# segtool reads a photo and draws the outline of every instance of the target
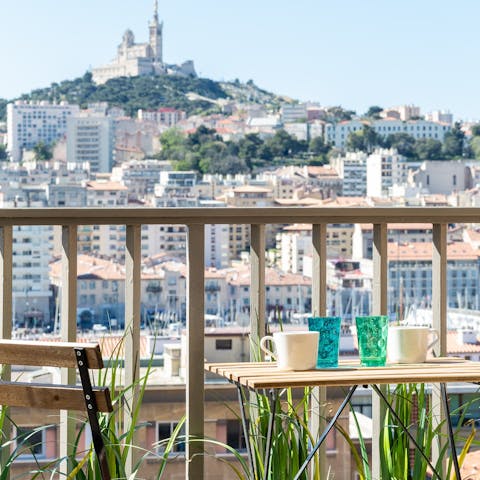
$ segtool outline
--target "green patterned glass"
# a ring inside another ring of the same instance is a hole
[[[317,363],[317,368],[326,368],[337,367],[338,365],[339,342],[341,319],[340,317],[313,317],[308,319],[309,331],[319,331],[319,341]]]
[[[377,366],[384,366],[386,363],[386,351],[388,331],[389,316],[363,316],[361,317],[356,317],[356,325],[359,353],[361,365],[370,367]]]

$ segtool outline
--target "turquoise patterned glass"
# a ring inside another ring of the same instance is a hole
[[[366,366],[384,366],[386,363],[386,350],[389,320],[388,316],[364,316],[362,317],[356,317],[356,322],[358,345],[361,365]]]
[[[341,319],[340,317],[313,317],[308,319],[309,331],[319,331],[319,344],[317,362],[317,368],[326,368],[337,367],[338,365],[339,342]]]

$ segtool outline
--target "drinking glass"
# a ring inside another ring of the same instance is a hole
[[[317,368],[329,368],[338,366],[339,343],[341,319],[340,317],[310,317],[308,321],[309,330],[319,332],[318,349],[317,364]]]
[[[384,366],[386,363],[386,350],[388,334],[388,328],[389,320],[388,316],[366,316],[356,317],[356,322],[358,345],[361,365],[366,366]]]

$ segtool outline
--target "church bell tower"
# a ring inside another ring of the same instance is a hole
[[[158,0],[155,0],[154,5],[154,14],[152,19],[149,25],[149,43],[152,51],[153,61],[162,64],[163,62],[163,56],[162,47],[163,33],[162,35],[163,27],[163,22],[159,23],[158,14]]]

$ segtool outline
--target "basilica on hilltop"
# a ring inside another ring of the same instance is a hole
[[[124,34],[121,44],[118,46],[117,55],[111,63],[92,69],[92,78],[95,83],[100,84],[107,82],[110,79],[123,76],[137,76],[173,74],[189,76],[196,76],[193,61],[189,60],[179,65],[170,65],[163,62],[163,22],[159,22],[158,11],[158,0],[155,0],[153,17],[149,24],[149,43],[135,43],[134,33],[128,29]]]

